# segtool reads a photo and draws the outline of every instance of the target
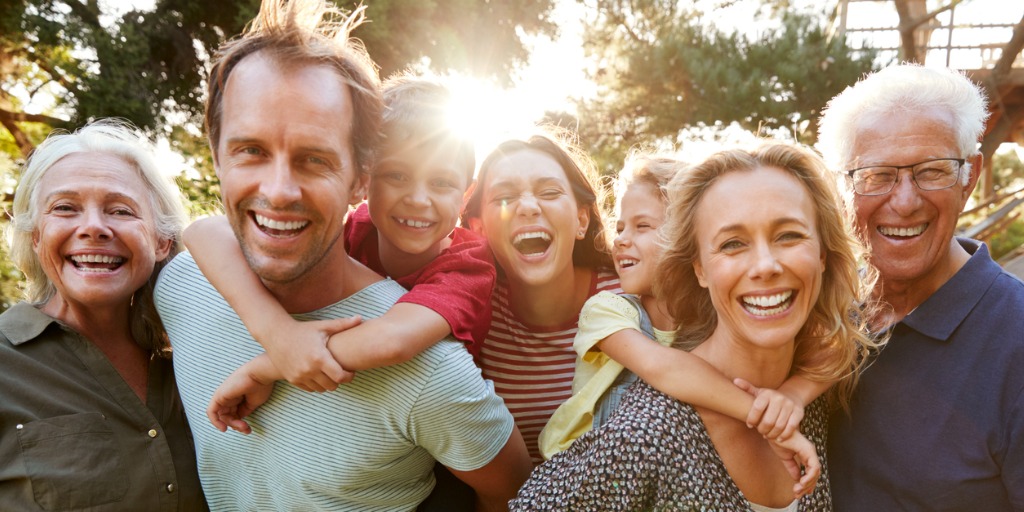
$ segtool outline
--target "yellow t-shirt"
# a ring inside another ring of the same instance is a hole
[[[632,329],[641,332],[639,311],[629,300],[611,292],[602,291],[589,299],[582,308],[578,324],[578,331],[574,340],[574,349],[578,352],[573,382],[573,396],[557,409],[541,433],[538,442],[542,455],[547,459],[570,446],[577,437],[590,430],[593,424],[593,413],[597,402],[611,386],[624,367],[596,348],[598,342],[621,330]],[[675,335],[674,331],[662,331],[654,328],[655,340],[666,347],[672,343]]]

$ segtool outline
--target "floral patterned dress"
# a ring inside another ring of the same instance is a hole
[[[511,511],[751,511],[748,502],[727,472],[696,410],[654,389],[642,381],[638,381],[625,396],[619,408],[605,425],[580,437],[570,447],[536,469],[510,505]],[[822,462],[822,475],[814,492],[798,501],[799,511],[831,511],[832,507],[824,449],[826,438],[827,420],[825,402],[819,398],[807,408],[801,430],[815,445]]]

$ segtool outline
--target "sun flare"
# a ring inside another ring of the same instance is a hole
[[[484,81],[466,75],[451,75],[445,78],[445,82],[451,91],[452,102],[448,107],[447,123],[452,131],[474,142],[478,164],[498,143],[511,138],[520,138],[530,134],[544,114],[539,110],[534,98],[529,97],[516,90],[504,90]]]

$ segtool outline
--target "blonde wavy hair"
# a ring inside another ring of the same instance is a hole
[[[811,380],[838,382],[829,398],[846,408],[861,371],[871,353],[879,348],[882,342],[869,336],[866,323],[870,294],[875,278],[874,270],[861,271],[865,248],[854,234],[852,218],[842,206],[834,179],[829,175],[822,160],[811,150],[794,144],[766,143],[752,150],[730,150],[720,152],[679,174],[669,185],[668,219],[662,230],[667,245],[659,270],[660,279],[655,285],[655,293],[666,300],[669,312],[678,323],[678,346],[689,350],[706,340],[717,327],[717,316],[708,291],[699,285],[693,265],[699,258],[696,215],[704,194],[720,177],[733,172],[750,171],[763,167],[772,167],[789,172],[805,186],[815,206],[817,231],[825,253],[825,269],[822,277],[820,294],[804,326],[797,335],[793,371]]]

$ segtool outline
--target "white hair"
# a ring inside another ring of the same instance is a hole
[[[978,142],[983,134],[988,116],[986,97],[982,89],[961,72],[944,68],[926,68],[916,64],[903,63],[891,66],[866,76],[829,101],[819,121],[819,139],[817,146],[831,169],[838,171],[850,168],[856,156],[852,152],[856,130],[863,120],[922,111],[934,108],[942,109],[952,116],[951,128],[957,141],[959,158],[967,158],[978,154]],[[961,178],[964,184],[969,180],[971,167],[967,164]]]
[[[61,159],[75,153],[100,153],[115,156],[129,163],[146,185],[147,199],[155,214],[156,232],[161,239],[173,240],[176,247],[187,219],[181,193],[170,177],[161,172],[154,156],[153,145],[127,121],[114,119],[103,119],[87,125],[72,133],[61,130],[55,131],[33,151],[26,163],[14,196],[13,217],[8,236],[12,260],[25,275],[28,282],[28,300],[37,303],[45,302],[55,294],[55,288],[44,272],[32,247],[32,233],[37,227],[40,211],[38,185],[45,174]]]

